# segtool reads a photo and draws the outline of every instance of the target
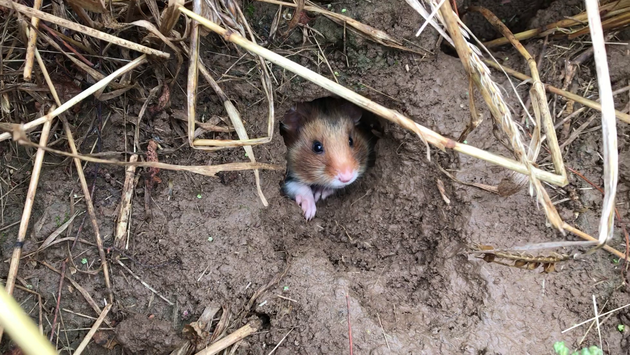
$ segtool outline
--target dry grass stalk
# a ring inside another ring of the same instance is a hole
[[[63,50],[60,45],[48,36],[42,33],[39,33],[39,37],[57,50],[62,54],[68,59],[73,62],[73,64],[97,80],[103,80],[106,76],[83,61],[72,55]],[[124,85],[121,85],[115,82],[111,82],[109,85],[114,89],[119,89],[124,88]],[[40,25],[43,27],[46,25],[42,24]]]
[[[7,332],[12,339],[26,355],[56,355],[57,351],[49,341],[39,332],[38,328],[32,320],[24,311],[11,295],[2,287],[0,287],[0,326],[6,327]]]
[[[247,144],[247,142],[255,141],[258,145],[270,142],[272,138],[274,121],[272,114],[268,122],[268,136],[261,139],[250,140],[241,118],[240,114],[236,108],[200,61],[199,56],[199,25],[197,21],[192,20],[191,43],[191,47],[189,52],[190,62],[188,77],[188,101],[187,99],[189,117],[188,118],[188,130],[189,142],[193,148],[206,146],[223,147],[243,146],[247,156],[252,163],[256,163],[255,156],[251,144]],[[201,71],[207,81],[222,101],[226,111],[239,138],[237,141],[233,140],[224,141],[222,140],[214,140],[194,139],[195,125],[196,117],[195,113],[196,107],[196,94],[198,83],[198,72]],[[262,191],[259,170],[254,170],[257,192],[264,206],[267,207],[268,203]],[[201,0],[194,0],[193,5],[194,12],[201,14]],[[267,87],[268,77],[263,80],[263,86]]]
[[[111,284],[109,276],[109,269],[97,220],[89,187],[87,183],[80,159],[74,158],[75,167],[78,175],[85,201],[90,221],[94,232],[100,259],[109,300],[110,303],[113,303],[113,293],[111,288]],[[62,120],[67,140],[72,153],[76,155],[78,154],[74,139],[69,124],[63,115],[59,118]]]
[[[195,355],[213,355],[217,354],[223,350],[241,340],[254,333],[259,329],[261,325],[256,322],[251,322],[237,330],[211,345],[205,349],[196,353]]]
[[[26,54],[24,66],[24,81],[30,81],[34,62],[35,51],[37,38],[37,32],[32,30],[28,34],[28,38]],[[36,17],[31,17],[31,24],[32,28],[37,28],[40,20]],[[33,4],[33,9],[39,10],[42,4],[43,0],[35,0]]]
[[[184,5],[184,0],[169,0],[166,8],[163,12],[161,17],[159,30],[163,35],[168,36],[177,22],[179,18],[180,14],[179,7]]]
[[[88,292],[79,284],[74,280],[66,273],[65,277],[72,285],[75,289],[79,291],[86,301],[91,307],[95,312],[95,313],[100,315],[102,312],[101,308],[100,308]],[[52,271],[56,273],[61,275],[61,271],[55,268],[51,265],[44,261],[37,261]],[[107,318],[105,318],[104,322],[111,327],[113,323]]]
[[[576,94],[555,87],[548,84],[544,84],[545,89],[550,93],[557,94],[566,98],[572,100],[590,108],[600,111],[602,111],[602,105],[598,102],[590,100]],[[508,67],[499,64],[493,61],[483,59],[483,62],[490,66],[503,71],[522,81],[532,81],[532,78]],[[614,106],[613,109],[616,117],[622,121],[630,124],[630,115],[620,111],[614,110]]]
[[[515,34],[515,36],[518,40],[522,40],[532,38],[539,38],[559,32],[566,34],[571,38],[588,33],[588,24],[590,21],[586,11],[579,14],[542,27]],[[599,11],[604,19],[608,20],[606,23],[606,29],[610,31],[628,24],[628,20],[627,16],[630,11],[630,0],[622,0],[618,1],[612,1],[599,7]],[[492,48],[503,45],[508,44],[509,40],[503,37],[484,43],[485,48]],[[573,26],[578,26],[578,30],[570,30]]]
[[[554,167],[555,173],[566,177],[566,173],[553,122],[548,105],[544,87],[540,78],[536,61],[515,37],[503,22],[488,10],[482,7],[472,6],[469,10],[479,12],[501,32],[527,61],[533,80],[531,84],[530,95],[531,100],[535,113],[537,124],[535,128],[535,133],[529,148],[530,150],[528,157],[531,161],[535,162],[540,148],[541,143],[540,125],[542,115],[542,125],[544,125],[546,135]]]
[[[604,158],[604,187],[605,193],[602,208],[602,213],[599,226],[599,236],[598,247],[602,246],[613,236],[614,222],[615,200],[618,178],[618,160],[617,137],[616,121],[614,111],[614,103],[604,42],[604,38],[599,11],[598,0],[585,0],[589,23],[589,27],[593,44],[599,92],[602,108],[602,126]]]
[[[192,148],[194,146],[193,142],[194,138],[196,114],[196,108],[198,80],[198,72],[199,62],[198,60],[200,40],[199,35],[199,27],[196,21],[192,21],[192,26],[190,38],[189,65],[187,77],[187,102],[188,122],[187,129],[189,144]],[[197,12],[201,12],[200,0],[195,0],[193,3],[193,11]],[[179,7],[181,12],[183,7]]]
[[[152,287],[145,282],[138,276],[134,273],[124,264],[117,258],[116,257],[116,262],[121,266],[133,277],[137,280],[144,286],[148,289],[153,293],[166,302],[172,306],[176,304],[174,303],[165,297],[160,294]]]
[[[302,66],[265,48],[258,46],[239,35],[228,31],[216,24],[184,8],[179,8],[183,13],[215,32],[221,35],[227,40],[263,57],[267,60],[288,70],[359,106],[376,114],[415,133],[422,139],[441,149],[449,148],[467,155],[475,157],[523,174],[527,175],[531,172],[525,165],[516,161],[484,151],[466,144],[460,144],[451,139],[444,137],[397,112],[386,108]],[[562,177],[533,167],[531,171],[538,179],[557,185],[565,185],[566,183]]]
[[[165,52],[153,49],[97,30],[87,26],[81,25],[71,21],[25,6],[10,0],[0,0],[0,6],[15,10],[29,17],[36,17],[40,19],[87,35],[114,44],[139,52],[150,55],[167,59],[170,57],[170,54]]]
[[[307,1],[308,6],[304,6],[303,10],[320,14],[325,16],[334,22],[342,26],[348,25],[350,29],[354,32],[375,42],[385,46],[423,55],[428,53],[428,51],[419,51],[402,46],[402,42],[396,39],[385,32],[368,25],[362,23],[347,16],[324,9],[309,1]],[[256,0],[258,1],[288,7],[297,8],[297,4],[282,1],[272,0]],[[299,20],[300,13],[297,11],[293,16]]]
[[[217,173],[225,171],[238,171],[259,169],[276,170],[283,168],[274,164],[245,162],[239,163],[229,163],[217,165],[189,166],[167,164],[158,162],[137,162],[135,163],[103,159],[88,155],[81,155],[52,149],[29,141],[26,136],[20,125],[5,124],[13,127],[14,140],[20,144],[36,148],[41,148],[49,152],[60,155],[89,162],[107,164],[121,166],[127,166],[148,167],[176,171],[186,171],[207,176],[215,176]],[[4,126],[0,124],[0,130]]]
[[[587,241],[594,242],[591,245],[598,242],[598,239],[593,237],[586,233],[564,222],[563,228],[568,231],[581,238]],[[621,259],[627,259],[625,254],[613,248],[608,245],[604,244],[602,248],[607,251]]]
[[[528,157],[527,151],[522,141],[520,130],[512,119],[510,111],[503,99],[501,92],[495,82],[490,78],[489,70],[483,63],[462,34],[459,20],[453,11],[449,2],[445,2],[440,9],[440,19],[444,24],[448,31],[464,67],[475,83],[494,118],[507,136],[515,157],[529,170],[534,169]],[[562,221],[539,179],[533,174],[527,174],[530,178],[530,194],[534,192],[538,202],[542,205],[549,222],[562,232]],[[560,175],[563,184],[568,183],[566,175]]]
[[[445,22],[449,23],[449,16],[451,25],[448,31],[452,33],[451,28],[455,28],[456,32],[459,28],[454,14],[450,8],[450,3],[445,3],[443,8],[441,12],[444,17]],[[555,225],[561,230],[565,229],[575,234],[588,241],[593,241],[594,239],[586,234],[560,220],[558,215],[556,222],[562,223],[559,227]],[[544,202],[543,206],[552,208],[555,210],[542,186],[537,187],[538,192],[543,194]],[[617,251],[613,249],[608,247],[606,250],[613,252],[617,255],[622,254]],[[603,35],[600,30],[599,34],[601,39],[600,42],[603,49]],[[468,54],[472,53],[473,58],[476,55],[471,51],[462,54]],[[612,110],[614,106],[611,103],[608,107],[608,109]],[[612,213],[608,221],[612,224]],[[464,67],[470,67],[471,65],[464,63]],[[455,44],[457,42],[457,38],[453,38]],[[616,135],[614,135],[615,142],[616,144]],[[605,61],[605,51],[603,55]],[[456,44],[455,46],[457,49],[458,47]],[[606,75],[606,79],[609,80],[607,76]],[[613,128],[614,126],[614,119],[613,121]],[[535,182],[532,178],[531,181]],[[458,48],[458,54],[460,51]],[[611,102],[612,100],[612,94],[611,97]],[[553,127],[549,129],[554,129]],[[597,14],[597,11],[594,12]],[[610,87],[609,82],[608,85]]]
[[[106,86],[117,77],[127,72],[144,63],[146,59],[146,55],[142,55],[114,72],[70,100],[57,107],[53,112],[27,123],[23,125],[24,130],[28,131],[46,122],[51,120],[72,107],[97,91]],[[11,138],[11,133],[4,133],[0,134],[0,142]]]
[[[192,147],[196,149],[206,149],[215,150],[219,148],[240,147],[264,144],[272,141],[275,122],[273,91],[268,67],[263,58],[257,55],[257,57],[262,74],[260,78],[268,103],[267,137],[249,139],[238,112],[227,96],[212,77],[203,63],[198,57],[198,50],[191,45],[190,52],[184,46],[184,50],[189,52],[191,61],[194,57],[196,70],[201,73],[222,101],[231,121],[238,121],[237,125],[243,128],[237,131],[240,140],[224,140],[196,139],[192,141]],[[249,33],[250,40],[256,44],[255,37],[243,15],[239,6],[235,3],[229,2],[223,5],[227,13],[220,12],[220,6],[214,1],[209,3],[213,8],[214,17],[218,16],[230,31],[237,33],[244,37]],[[191,35],[191,43],[198,45],[198,37],[201,29],[194,26]],[[193,12],[197,14],[203,13],[203,3],[199,3],[196,7],[194,2]],[[195,132],[193,123],[189,128],[189,138]],[[193,82],[195,89],[198,81],[196,76]],[[189,123],[192,116],[189,106]],[[249,158],[253,160],[253,154],[250,155],[246,148]],[[189,77],[189,86],[193,79]],[[193,21],[194,25],[198,26],[197,21]]]
[[[17,238],[16,244],[13,250],[8,274],[5,286],[7,294],[11,295],[14,288],[21,257],[23,246],[30,219],[39,180],[45,152],[45,149],[38,149],[36,154],[26,199],[24,206]],[[40,138],[40,145],[47,146],[50,130],[52,125],[51,121],[47,121],[43,127]],[[0,339],[4,330],[0,328]]]
[[[56,91],[53,83],[48,71],[38,50],[35,48],[34,52],[40,68],[45,79],[46,83],[49,88],[57,106],[61,106],[61,102],[58,95]]]
[[[74,213],[67,221],[60,226],[52,233],[46,238],[38,248],[35,252],[39,252],[45,249],[54,243],[58,236],[66,230],[72,223],[76,217],[82,214],[83,213]]]
[[[96,332],[105,319],[107,315],[112,308],[113,304],[108,304],[103,310],[99,316],[96,320],[91,328],[73,354],[74,355],[80,355],[85,349]]]
[[[136,166],[128,166],[125,173],[125,180],[121,194],[121,199],[117,221],[114,243],[114,246],[120,249],[125,249],[126,242],[126,238],[128,234],[128,227],[131,214],[131,199],[133,195],[134,187],[134,181]],[[129,161],[133,163],[138,161],[138,155],[135,154],[130,157]]]

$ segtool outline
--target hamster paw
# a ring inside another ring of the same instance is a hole
[[[322,202],[324,200],[333,194],[335,190],[330,188],[324,187],[318,187],[313,189],[315,190],[313,191],[315,202],[319,201],[321,198]]]
[[[308,222],[315,216],[316,210],[315,199],[312,193],[307,194],[296,194],[295,200],[302,209],[304,213],[304,216]]]

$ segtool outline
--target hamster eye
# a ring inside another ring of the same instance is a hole
[[[351,136],[349,136],[349,146],[352,147],[353,147],[353,140]]]
[[[317,154],[320,154],[324,152],[324,149],[322,143],[318,141],[314,141],[312,147],[313,152]]]

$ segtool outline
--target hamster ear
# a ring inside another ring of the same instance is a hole
[[[302,103],[298,103],[288,111],[284,116],[280,123],[280,134],[284,139],[285,145],[289,146],[293,144],[297,139],[300,131],[306,122],[308,118],[309,114],[309,110],[307,106]]]
[[[344,100],[343,101],[340,105],[340,110],[346,115],[352,119],[356,126],[360,123],[360,122],[364,112],[363,109],[356,105],[348,101]]]

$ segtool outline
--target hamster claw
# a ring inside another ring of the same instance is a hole
[[[321,200],[324,200],[333,194],[335,190],[334,189],[326,188],[322,190],[321,195]]]
[[[318,202],[321,198],[322,202],[324,200],[333,194],[335,190],[330,188],[324,187],[318,187],[314,192],[314,198],[315,202]]]
[[[298,194],[295,199],[297,203],[302,209],[304,213],[304,216],[308,222],[315,216],[316,210],[315,199],[313,195],[302,195]]]

